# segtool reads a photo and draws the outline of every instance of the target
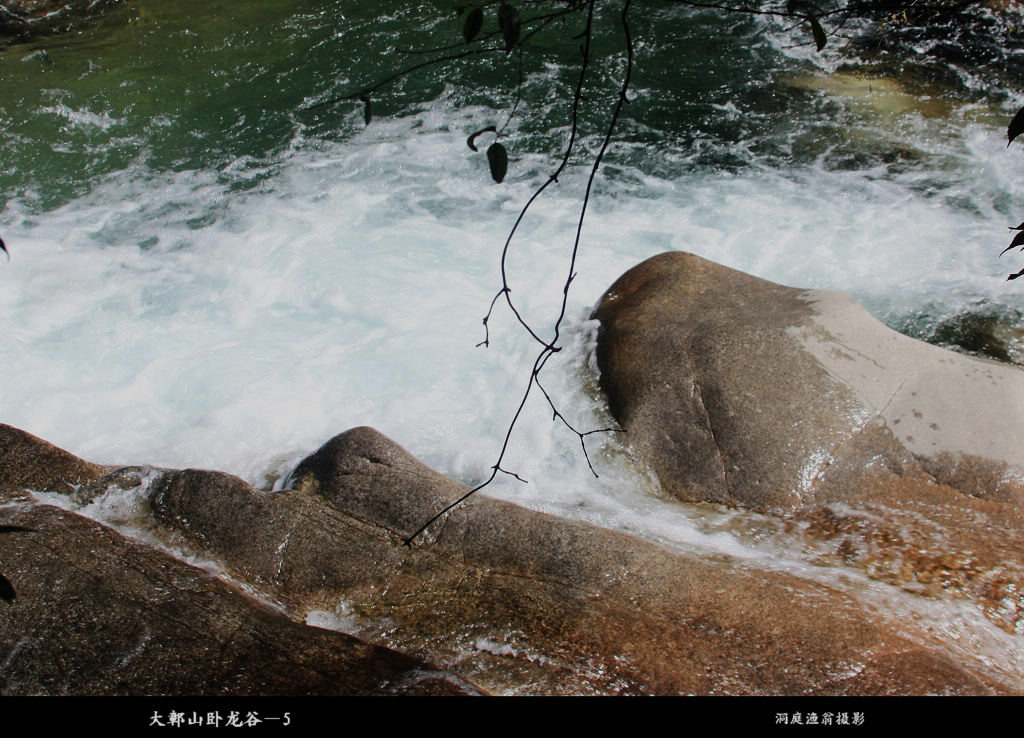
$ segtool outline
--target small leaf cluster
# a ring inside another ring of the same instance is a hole
[[[1008,141],[1007,148],[1019,136],[1024,132],[1024,107],[1016,113],[1008,127],[1007,132]],[[1000,253],[1000,256],[1013,249],[1019,246],[1024,247],[1024,221],[1016,227],[1010,227],[1011,231],[1015,230],[1018,231],[1009,246]],[[1024,268],[1015,274],[1008,275],[1007,280],[1014,280],[1024,275]]]
[[[518,10],[508,3],[501,3],[497,12],[498,27],[503,38],[506,52],[510,52],[520,43],[522,23]],[[508,153],[505,147],[496,140],[486,151],[490,173],[496,183],[502,183],[508,170]],[[475,6],[469,10],[463,23],[463,36],[467,44],[477,39],[484,26],[484,11],[482,6]],[[501,135],[495,126],[489,126],[470,135],[467,140],[468,147],[475,152],[479,151],[475,143],[477,138],[484,133],[495,133],[496,137]]]
[[[498,27],[505,42],[505,48],[508,53],[519,44],[522,24],[518,10],[509,3],[503,3],[498,7],[497,18]],[[484,21],[484,9],[480,5],[470,8],[465,18],[463,25],[463,35],[466,43],[471,43],[477,38],[483,29]],[[460,8],[459,13],[465,12],[465,8]]]
[[[496,183],[502,182],[507,172],[508,158],[507,151],[503,145],[495,141],[487,150],[487,156],[492,177]],[[467,144],[470,149],[475,152],[479,151],[476,145],[476,139],[481,135],[487,133],[498,133],[496,127],[492,125],[475,132],[468,137]]]

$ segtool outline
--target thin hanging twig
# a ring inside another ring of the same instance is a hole
[[[550,357],[562,349],[557,345],[561,325],[566,313],[570,286],[575,277],[575,266],[582,234],[582,228],[593,185],[603,157],[611,142],[623,107],[627,100],[633,64],[633,46],[628,20],[632,0],[625,0],[621,14],[626,50],[626,69],[617,101],[612,113],[602,144],[591,168],[579,217],[559,314],[554,323],[552,341],[544,342],[521,316],[513,303],[507,277],[506,260],[512,240],[529,207],[549,185],[555,182],[568,163],[575,141],[578,128],[578,117],[589,60],[596,0],[588,0],[587,5],[587,18],[583,36],[582,62],[572,107],[572,124],[569,144],[557,169],[538,189],[522,209],[505,243],[501,258],[502,287],[491,303],[491,309],[502,295],[519,322],[542,346],[534,362],[526,389],[509,425],[498,457],[487,480],[473,488],[432,517],[403,542],[408,546],[433,523],[492,482],[500,471],[523,481],[520,477],[501,466],[508,448],[512,434],[534,386],[538,387],[547,400],[555,416],[579,437],[590,470],[596,475],[586,450],[584,438],[591,433],[613,431],[618,429],[601,429],[581,433],[572,426],[557,409],[549,394],[539,381],[539,374]],[[484,321],[485,328],[492,311],[488,311]],[[486,336],[483,345],[488,345]]]

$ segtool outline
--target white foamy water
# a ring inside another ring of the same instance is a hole
[[[297,140],[259,187],[232,194],[214,172],[154,173],[141,163],[111,176],[87,195],[43,216],[29,215],[15,199],[3,214],[3,234],[14,258],[0,270],[0,355],[6,357],[0,403],[3,419],[96,462],[221,468],[259,485],[349,426],[372,424],[445,473],[471,483],[487,476],[528,378],[536,346],[498,305],[489,348],[475,347],[484,336],[481,319],[500,284],[497,261],[505,234],[538,180],[491,184],[481,159],[467,155],[461,134],[437,130],[446,110],[421,115],[424,133],[411,121],[382,121],[344,144]],[[542,375],[564,414],[582,430],[611,425],[593,385],[591,306],[619,274],[646,257],[671,249],[686,250],[786,284],[851,290],[879,313],[899,313],[939,302],[952,312],[981,297],[1020,305],[1015,286],[1002,281],[1008,265],[995,260],[1004,219],[984,197],[997,189],[1018,195],[1012,160],[990,126],[973,125],[951,144],[963,161],[961,193],[917,187],[921,172],[899,176],[810,166],[789,173],[765,169],[661,179],[641,174],[604,184],[588,212],[561,352]],[[643,483],[622,461],[614,436],[591,436],[587,442],[603,480],[594,482],[575,437],[551,419],[539,395],[522,418],[504,466],[530,481],[529,486],[504,478],[494,491],[536,506],[589,505],[611,487]],[[557,313],[585,172],[576,169],[537,204],[519,231],[509,263],[513,294],[537,329],[547,334]],[[548,166],[537,157],[513,163],[520,171]],[[970,206],[949,206],[958,197]]]

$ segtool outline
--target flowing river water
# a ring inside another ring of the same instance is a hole
[[[355,425],[372,425],[445,474],[472,485],[487,477],[527,381],[537,346],[499,305],[484,349],[482,318],[499,287],[500,249],[521,207],[554,168],[566,142],[579,43],[563,30],[531,42],[524,59],[522,99],[502,137],[511,159],[505,183],[492,183],[484,155],[466,148],[468,133],[505,122],[517,100],[516,55],[483,56],[420,70],[373,94],[370,126],[359,101],[303,110],[360,88],[427,58],[410,52],[460,42],[462,23],[448,4],[258,0],[244,3],[143,1],[111,10],[96,25],[0,50],[0,233],[12,257],[0,264],[0,418],[94,462],[221,469],[267,488],[324,440]],[[1023,288],[1004,279],[1022,266],[998,252],[1008,243],[1005,227],[1024,218],[1024,160],[1005,144],[1005,125],[1024,97],[1002,79],[964,71],[952,87],[844,71],[839,38],[816,55],[805,32],[768,21],[644,2],[632,10],[636,57],[630,101],[590,201],[560,351],[544,371],[545,385],[569,421],[586,430],[612,423],[596,387],[590,307],[617,276],[640,260],[669,249],[689,251],[777,282],[851,292],[885,323],[918,335],[965,311],[985,309],[1013,319],[1024,306]],[[834,579],[779,542],[780,533],[761,516],[682,505],[660,498],[612,434],[587,437],[595,478],[572,435],[533,397],[516,430],[504,465],[529,483],[501,475],[488,492],[530,506],[682,546]],[[584,103],[578,156],[529,212],[510,250],[509,283],[525,315],[546,335],[557,316],[586,178],[625,67],[616,7],[599,12],[591,85]],[[966,604],[917,602],[887,585],[857,580],[879,600],[896,599],[947,636],[1020,673],[1024,654],[1018,638],[991,627]]]

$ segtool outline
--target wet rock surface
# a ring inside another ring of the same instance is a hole
[[[923,338],[932,343],[961,351],[970,355],[985,357],[1024,367],[1024,316],[1017,310],[998,309],[981,303],[968,310],[939,322]]]
[[[45,492],[71,493],[79,486],[99,478],[107,471],[104,467],[84,461],[74,455],[22,430],[0,423],[0,503],[23,496],[25,490]]]
[[[1012,83],[1024,70],[1024,32],[1021,28],[1021,8],[1019,3],[996,0],[992,2],[878,2],[874,0],[859,0],[846,6],[853,17],[869,21],[847,44],[846,53],[858,56],[867,62],[889,70],[958,88],[969,90],[971,86],[968,81],[971,75],[982,75],[987,78],[995,77]]]
[[[876,321],[845,294],[782,287],[676,251],[656,256],[626,273],[608,291],[594,312],[602,325],[597,348],[602,385],[634,455],[655,472],[664,490],[684,500],[725,503],[804,521],[813,546],[823,545],[821,562],[843,562],[882,580],[975,599],[1006,632],[1020,633],[1024,620],[1022,552],[1024,548],[1024,448],[1024,374],[1019,369],[950,352],[895,333]]]
[[[73,513],[46,505],[25,505],[20,509],[4,509],[4,522],[31,529],[16,535],[0,536],[0,562],[18,589],[13,603],[0,603],[0,693],[7,695],[309,695],[470,694],[476,691],[469,683],[416,659],[342,634],[294,623],[283,613],[247,597],[206,572]]]
[[[333,439],[297,467],[290,490],[267,494],[221,472],[124,468],[79,487],[70,503],[92,511],[129,491],[132,502],[114,516],[147,546],[27,495],[2,509],[6,520],[46,531],[57,525],[88,533],[89,539],[57,562],[56,570],[77,559],[89,575],[72,593],[64,583],[78,580],[45,571],[31,557],[37,534],[0,537],[0,559],[19,586],[20,619],[2,623],[0,660],[22,658],[22,642],[43,610],[60,611],[65,597],[82,598],[89,610],[117,612],[107,600],[84,597],[98,582],[146,580],[148,611],[174,611],[179,631],[150,625],[149,649],[184,647],[179,641],[199,638],[209,650],[224,637],[188,608],[210,611],[207,600],[226,585],[199,571],[179,581],[170,575],[188,566],[152,548],[163,546],[218,565],[225,580],[265,603],[272,602],[289,619],[345,630],[363,640],[409,653],[445,671],[407,688],[469,692],[468,682],[504,694],[983,694],[1018,692],[1019,679],[948,649],[911,623],[897,622],[830,586],[722,557],[713,559],[673,552],[631,536],[531,511],[480,495],[447,516],[410,547],[402,543],[427,514],[467,489],[433,471],[374,429],[358,427]],[[61,633],[78,620],[48,619],[48,663],[75,663],[65,648],[84,665],[48,670],[24,660],[19,677],[0,671],[7,689],[83,693],[116,691],[124,685],[82,676],[104,671]],[[378,683],[409,685],[425,671],[421,662],[362,644],[343,665],[321,665],[288,693],[327,691],[363,668],[401,672]],[[226,643],[223,672],[191,675],[190,691],[224,682],[215,673],[227,674],[264,639],[273,643],[266,621],[281,617],[239,595]],[[158,660],[139,656],[133,660],[139,692],[179,689]],[[274,672],[306,674],[290,661],[296,652],[319,653],[319,647],[289,645],[284,637],[267,658]],[[277,626],[299,642],[344,636],[290,622]],[[278,694],[281,682],[227,681],[224,689]],[[121,615],[122,641],[136,644],[146,628]],[[125,564],[96,539],[141,558]],[[354,692],[374,680],[353,678],[346,683]],[[110,660],[124,659],[126,644]]]

